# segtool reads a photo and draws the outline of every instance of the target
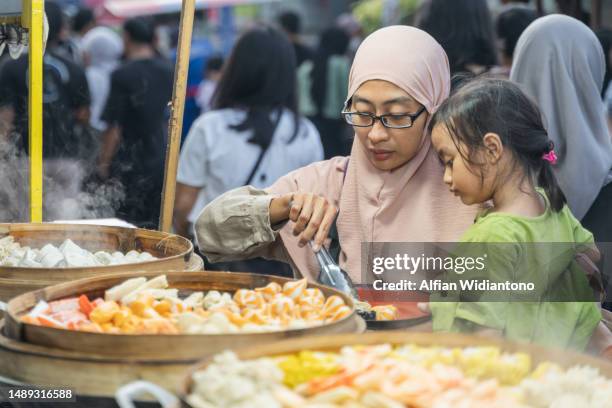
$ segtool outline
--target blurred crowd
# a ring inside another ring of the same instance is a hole
[[[342,117],[352,61],[356,50],[365,35],[358,21],[350,13],[339,16],[335,23],[322,31],[315,47],[303,42],[301,17],[294,11],[283,11],[271,25],[259,24],[242,33],[229,53],[218,52],[208,58],[194,99],[201,112],[182,142],[178,172],[174,227],[179,234],[192,237],[192,226],[202,208],[224,192],[243,185],[265,188],[283,175],[314,162],[350,154],[353,132]],[[169,108],[173,84],[173,61],[160,52],[154,21],[147,17],[132,18],[113,28],[99,25],[92,10],[81,9],[69,19],[58,4],[46,0],[49,33],[44,58],[44,157],[46,218],[79,216],[51,210],[58,206],[57,198],[76,198],[84,192],[111,191],[118,196],[112,215],[141,227],[156,228],[159,217],[166,149]],[[448,56],[454,86],[468,77],[480,75],[511,78],[527,87],[537,72],[554,87],[555,73],[542,71],[538,55],[524,56],[520,66],[515,59],[515,47],[525,29],[540,16],[529,1],[505,2],[493,15],[486,0],[425,0],[414,17],[414,25],[426,31],[440,43]],[[0,63],[0,127],[3,158],[28,156],[28,56],[24,55],[15,60],[4,56]],[[570,106],[606,111],[609,121],[612,114],[612,91],[610,76],[612,30],[602,29],[593,34],[593,41],[599,40],[605,60],[604,79],[596,100],[580,100]],[[567,118],[549,112],[548,123],[562,130]],[[24,213],[3,213],[4,221],[23,221]],[[0,191],[7,207],[15,196]],[[110,185],[119,186],[121,191],[104,189]],[[555,101],[537,101],[544,105]],[[1,190],[16,187],[4,185]]]

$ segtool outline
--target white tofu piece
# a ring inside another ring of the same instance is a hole
[[[121,298],[121,302],[126,305],[128,305],[137,299],[138,295],[143,291],[147,289],[165,289],[169,286],[165,275],[161,275],[147,281],[130,293],[126,295]]]
[[[158,300],[169,299],[177,299],[178,297],[178,289],[146,289],[140,292],[141,293],[145,293],[151,295],[154,299]]]
[[[146,278],[142,277],[135,278],[129,279],[124,282],[109,289],[105,293],[105,301],[117,301],[140,287],[146,282]]]
[[[49,309],[49,307],[48,303],[42,300],[39,300],[39,301],[35,306],[30,312],[29,315],[36,317],[41,314],[45,312]]]

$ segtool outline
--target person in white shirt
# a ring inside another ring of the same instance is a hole
[[[206,63],[206,66],[204,74],[204,78],[200,84],[197,91],[195,100],[196,104],[200,109],[200,113],[203,114],[211,110],[211,102],[219,80],[222,74],[222,70],[224,61],[222,56],[211,56]]]
[[[312,123],[297,114],[296,89],[296,62],[293,48],[284,34],[270,28],[258,28],[246,32],[236,44],[225,67],[213,100],[214,109],[200,116],[193,125],[184,143],[179,161],[174,219],[175,233],[185,236],[192,236],[192,226],[202,209],[209,203],[224,192],[245,185],[261,188],[271,185],[280,177],[298,168],[323,159],[323,149],[319,134]]]

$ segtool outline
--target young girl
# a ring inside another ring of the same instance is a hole
[[[481,248],[488,248],[485,276],[478,276],[494,282],[535,282],[535,291],[529,294],[516,292],[485,293],[489,302],[478,301],[466,302],[466,293],[450,300],[463,300],[459,302],[432,302],[433,329],[445,331],[465,331],[492,330],[514,340],[533,341],[543,344],[584,349],[601,318],[597,304],[588,301],[590,290],[586,276],[576,263],[574,247],[596,261],[599,254],[595,248],[592,234],[581,226],[565,204],[565,198],[552,172],[556,156],[537,107],[518,87],[509,81],[488,79],[471,82],[462,87],[442,105],[431,121],[432,143],[445,167],[444,182],[465,205],[492,203],[492,207],[481,214],[463,236],[459,248],[474,248],[462,243],[495,243]],[[460,278],[474,278],[467,273]],[[515,301],[504,301],[503,296]],[[500,301],[493,299],[499,295]]]

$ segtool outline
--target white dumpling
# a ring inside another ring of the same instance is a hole
[[[198,331],[199,327],[205,324],[205,318],[192,312],[185,312],[187,313],[182,313],[178,315],[177,320],[177,325],[181,332],[193,333]]]
[[[191,406],[195,408],[217,408],[217,406],[208,402],[207,402],[198,395],[196,394],[190,394],[186,399],[186,400],[189,404]]]
[[[132,259],[138,259],[138,258],[140,254],[138,251],[134,250],[130,250],[125,254],[125,258]]]
[[[14,237],[10,235],[8,235],[0,239],[0,247],[8,247],[12,244],[14,243]]]
[[[37,268],[43,266],[38,262],[36,260],[36,253],[30,249],[28,249],[24,254],[20,261],[18,266],[23,267],[32,267]]]
[[[51,244],[47,244],[42,248],[38,251],[41,258],[41,259],[45,256],[49,254],[61,254],[61,253],[60,249],[55,246]]]
[[[86,249],[82,248],[70,239],[65,239],[59,247],[49,243],[38,249],[20,245],[11,235],[0,238],[0,266],[19,267],[17,266],[30,267],[59,268],[64,267],[85,267],[119,265],[147,262],[158,259],[149,252],[140,252],[136,250],[131,250],[125,254],[119,251],[111,253],[104,251],[92,252]]]
[[[44,268],[51,268],[56,267],[65,260],[64,256],[58,249],[54,247],[55,251],[51,250],[48,251],[40,258],[40,262]]]
[[[15,267],[19,266],[19,265],[21,258],[20,258],[13,256],[9,256],[5,258],[2,264],[4,266],[11,267]]]
[[[193,308],[200,307],[203,305],[204,301],[204,294],[201,292],[194,292],[186,298],[183,302],[185,306]]]
[[[73,252],[66,252],[65,257],[66,267],[87,267],[96,266],[96,261],[93,255],[85,253]]]
[[[220,292],[213,290],[214,291],[209,291],[206,295],[203,300],[203,304],[206,309],[208,309],[220,302],[222,297]]]
[[[29,249],[30,248],[24,247],[20,247],[12,250],[11,251],[12,256],[18,258],[22,258]]]
[[[116,251],[111,254],[111,264],[113,265],[117,265],[124,264],[124,254],[123,254],[120,252]]]
[[[0,264],[2,264],[5,260],[7,258],[11,256],[11,252],[6,249],[7,248],[1,247],[0,248]]]
[[[81,247],[76,244],[71,240],[67,239],[60,245],[59,249],[64,255],[68,254],[77,253],[83,253],[84,251]]]
[[[22,247],[19,242],[14,242],[7,247],[7,248],[12,251],[15,251],[22,250],[24,251],[30,248],[28,247]]]
[[[143,252],[138,254],[138,261],[140,262],[144,262],[153,260],[158,259],[152,255],[148,252]]]
[[[94,255],[99,263],[103,265],[111,265],[113,262],[113,258],[111,254],[107,252],[103,251],[99,251],[94,254]]]
[[[61,252],[58,248],[51,244],[46,244],[46,245],[41,248],[41,249],[36,252],[38,252],[39,260],[40,260],[45,256],[50,253],[61,253]]]

